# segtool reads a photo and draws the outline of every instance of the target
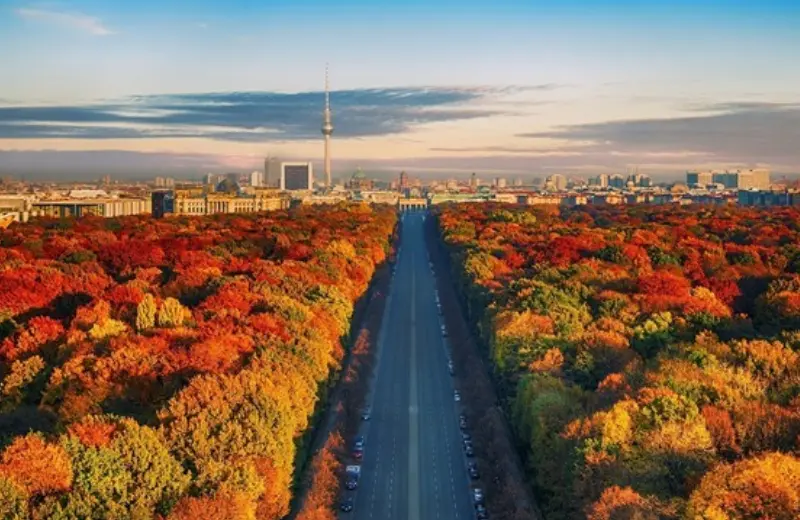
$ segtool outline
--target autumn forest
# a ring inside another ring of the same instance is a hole
[[[314,487],[324,491],[303,520],[334,518],[340,465],[327,447],[312,464],[308,451],[312,431],[346,363],[354,308],[365,295],[378,268],[391,257],[397,219],[393,208],[352,204],[243,215],[198,217],[44,220],[0,230],[0,517],[7,519],[265,520],[285,518],[297,491],[302,465],[318,468]],[[481,349],[544,519],[795,519],[800,517],[800,211],[789,208],[763,210],[729,207],[528,208],[493,204],[451,204],[434,208],[429,223],[441,239],[465,313]]]
[[[643,207],[567,209],[464,204],[435,210],[463,301],[482,344],[545,519],[586,518],[596,520],[631,518],[744,519],[795,519],[800,517],[800,242],[800,211],[788,208],[763,210],[731,207]]]
[[[388,256],[396,219],[392,209],[355,205],[324,208],[299,208],[284,212],[156,220],[149,218],[54,220],[11,227],[0,234],[0,517],[7,519],[277,519],[287,515],[304,435],[341,367],[354,304],[366,290],[377,266]]]

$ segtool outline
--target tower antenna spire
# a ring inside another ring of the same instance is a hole
[[[329,91],[329,70],[328,63],[326,63],[325,70],[325,109],[329,111],[330,110]]]

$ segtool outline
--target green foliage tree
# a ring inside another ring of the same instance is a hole
[[[64,436],[62,443],[72,459],[75,475],[72,490],[64,495],[46,500],[37,510],[37,515],[48,518],[91,519],[119,518],[152,519],[155,514],[167,514],[178,500],[188,489],[190,477],[168,450],[165,444],[156,431],[126,418],[103,417],[95,419],[94,428],[103,423],[115,429],[109,444],[87,445],[72,435]]]
[[[28,513],[28,497],[23,489],[16,484],[11,480],[0,474],[0,518],[7,520],[26,520],[29,518]]]
[[[14,409],[23,401],[26,387],[35,381],[45,368],[45,361],[39,356],[32,356],[24,360],[17,360],[11,366],[11,371],[3,380],[0,388],[3,398],[0,404],[0,411],[8,412]]]

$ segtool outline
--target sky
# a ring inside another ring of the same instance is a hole
[[[0,140],[0,173],[56,179],[84,176],[145,177],[164,174],[199,177],[205,172],[252,171],[269,155],[321,164],[325,68],[328,63],[334,128],[332,148],[334,176],[347,176],[360,165],[366,172],[394,175],[404,169],[421,176],[543,176],[558,172],[582,176],[638,170],[659,178],[680,178],[687,168],[769,167],[778,175],[800,173],[800,1],[673,0],[669,2],[581,0],[495,0],[491,1],[411,0],[390,3],[359,0],[139,0],[135,1],[81,0],[44,1],[0,0]]]

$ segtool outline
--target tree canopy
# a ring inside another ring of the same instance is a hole
[[[800,442],[800,210],[792,208],[686,207],[597,207],[562,209],[465,204],[441,206],[434,211],[440,234],[449,253],[468,312],[480,334],[525,457],[546,518],[799,518],[796,475]]]

